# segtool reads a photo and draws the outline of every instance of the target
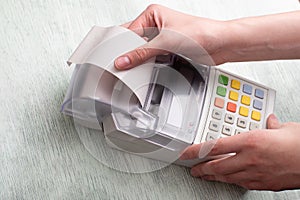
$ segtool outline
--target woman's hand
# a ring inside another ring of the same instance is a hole
[[[210,152],[207,156],[215,156],[230,153],[236,153],[235,155],[228,157],[198,164],[191,169],[191,174],[196,177],[200,177],[206,180],[226,182],[236,184],[249,189],[268,190],[280,190],[294,188],[300,188],[300,153],[299,149],[300,145],[300,123],[292,123],[280,124],[275,116],[271,115],[268,120],[268,130],[255,130],[248,133],[244,133],[230,137],[218,139]],[[199,151],[203,144],[193,145],[185,150],[180,159],[193,159],[198,157]]]
[[[220,50],[224,48],[224,44],[227,40],[225,35],[226,29],[224,22],[197,17],[181,13],[159,5],[150,5],[144,12],[133,21],[124,25],[126,27],[141,36],[150,40],[147,44],[128,53],[118,58],[115,62],[116,69],[128,69],[140,64],[154,56],[168,52],[182,54],[192,59],[200,60],[202,63],[211,65],[224,63],[225,61]]]
[[[144,12],[133,21],[124,25],[127,28],[147,39],[148,43],[136,49],[121,56],[115,60],[115,67],[120,70],[132,68],[157,55],[168,52],[181,54],[199,63],[210,65],[218,65],[226,62],[267,60],[280,59],[296,59],[300,58],[300,25],[299,21],[300,15],[300,11],[254,17],[243,18],[234,20],[224,21],[220,21],[188,15],[170,9],[159,5],[150,5]]]

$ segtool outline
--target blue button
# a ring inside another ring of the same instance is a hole
[[[255,92],[255,96],[258,98],[263,99],[264,97],[264,91],[260,89],[256,89]]]
[[[254,101],[253,106],[255,109],[262,110],[263,103],[261,102],[263,101],[255,100]]]
[[[244,84],[243,87],[243,92],[250,95],[252,94],[252,86],[247,84]]]

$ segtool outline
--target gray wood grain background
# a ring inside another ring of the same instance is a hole
[[[249,191],[233,185],[204,181],[191,177],[187,168],[172,165],[157,171],[138,174],[121,172],[105,166],[89,153],[80,140],[72,120],[59,112],[70,78],[73,68],[67,68],[65,62],[81,40],[93,25],[107,26],[120,24],[133,19],[151,3],[159,3],[181,11],[196,15],[219,19],[230,19],[247,16],[280,12],[299,9],[299,2],[295,0],[232,0],[228,1],[218,0],[210,1],[206,0],[152,1],[130,0],[41,0],[1,0],[0,5],[0,122],[0,199],[183,199],[300,199],[300,191],[296,190],[279,192],[259,191]],[[256,80],[277,89],[276,113],[282,121],[300,121],[300,89],[298,80],[300,76],[300,61],[274,61],[272,62],[256,62],[225,64],[224,68]],[[115,160],[116,164],[122,167],[127,164]]]

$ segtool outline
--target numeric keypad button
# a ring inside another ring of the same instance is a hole
[[[217,132],[219,132],[220,128],[220,124],[218,122],[212,121],[211,120],[209,127],[210,130]]]
[[[232,127],[224,125],[222,129],[222,132],[224,135],[231,136],[232,132]]]
[[[244,131],[236,129],[235,131],[235,135],[243,133]]]
[[[234,115],[230,114],[226,114],[225,117],[224,121],[227,123],[232,124],[233,124],[235,119]]]
[[[246,128],[247,124],[247,120],[240,118],[238,118],[237,125],[237,126],[242,128]]]
[[[220,110],[214,109],[212,113],[212,117],[215,119],[220,120],[222,117],[222,112]]]
[[[219,133],[213,132],[208,132],[206,137],[206,141],[214,140],[219,138]]]
[[[249,130],[252,130],[259,129],[259,124],[258,123],[250,122]]]

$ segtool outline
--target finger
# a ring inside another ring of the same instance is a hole
[[[226,154],[231,153],[235,153],[240,152],[243,147],[244,143],[246,142],[246,138],[249,133],[245,133],[237,135],[218,139],[214,145],[212,146],[210,152],[206,155],[209,156],[214,156]],[[193,145],[187,148],[182,154],[180,158],[182,160],[187,160],[199,158],[199,153],[201,150],[201,148],[207,148],[207,143],[202,143],[198,145]]]
[[[199,164],[193,167],[191,170],[192,175],[195,176],[200,177],[198,176],[213,175],[224,176],[228,174],[231,174],[246,170],[245,169],[245,166],[242,158],[238,155],[233,155],[235,156],[229,156],[222,158],[214,160],[213,160]]]
[[[135,32],[142,37],[148,37],[149,33],[150,34],[152,35],[153,27],[158,27],[160,30],[162,26],[161,18],[159,17],[160,15],[161,6],[153,5],[149,5],[151,6],[148,6],[146,10],[145,10],[132,22],[128,28],[133,31]]]
[[[266,190],[266,186],[263,182],[259,181],[244,181],[246,182],[241,182],[236,184],[247,189],[252,190]]]
[[[246,182],[253,181],[249,175],[246,171],[241,171],[236,173],[224,175],[205,175],[201,177],[203,179],[209,181],[218,181],[226,183],[231,183],[239,185],[242,181],[243,183]]]
[[[203,147],[203,143],[201,144],[195,144],[188,147],[182,152],[179,158],[181,160],[187,160],[194,159],[198,158],[198,155],[201,148],[202,145]]]
[[[153,45],[154,43],[158,43],[159,38],[155,38],[155,39],[140,47],[121,56],[116,59],[114,63],[116,68],[120,70],[124,70],[132,68],[142,64],[143,63],[153,57],[159,55],[167,53],[167,51],[162,49],[163,48],[158,47],[158,45]],[[162,41],[160,45],[164,46]]]
[[[133,29],[135,28],[130,28],[130,27],[132,23],[132,21],[128,22],[124,24],[120,25],[121,26],[125,28],[129,29],[134,32],[136,33],[144,39],[144,40],[149,41],[151,40],[159,34],[159,31],[157,27],[151,27],[137,28]]]
[[[123,27],[128,29],[130,25],[132,22],[132,21],[125,23],[121,25]]]
[[[281,127],[281,125],[277,117],[273,114],[272,114],[268,117],[267,122],[267,128],[270,129],[277,129]]]
[[[140,65],[148,60],[154,56],[166,53],[165,51],[157,49],[144,47],[142,46],[130,52],[129,52],[125,55],[118,57],[115,61],[115,67],[119,70],[126,70],[137,66]]]

